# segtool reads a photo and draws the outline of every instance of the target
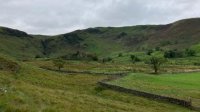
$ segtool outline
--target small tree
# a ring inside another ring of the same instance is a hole
[[[165,59],[163,57],[153,56],[149,59],[148,63],[152,68],[153,69],[155,74],[157,74],[159,69],[160,69],[161,63],[162,65],[165,61]]]
[[[59,69],[57,70],[61,70],[62,67],[63,69],[65,62],[65,61],[61,59],[55,59],[54,61],[53,59],[54,66],[55,66]]]

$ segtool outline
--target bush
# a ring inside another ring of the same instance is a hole
[[[99,60],[97,55],[96,54],[92,54],[78,51],[75,53],[70,54],[66,55],[60,57],[63,59],[68,60],[81,60],[94,61],[98,61]]]
[[[20,68],[20,66],[18,65],[19,64],[10,60],[5,59],[0,57],[0,70],[4,70],[8,71],[17,72]]]
[[[157,51],[161,51],[161,48],[157,46],[155,49]]]
[[[35,58],[41,58],[41,56],[40,55],[36,55]]]
[[[61,59],[54,59],[53,62],[54,66],[55,66],[59,69],[57,70],[61,70],[62,67],[63,69],[65,62],[65,61]]]
[[[103,58],[102,61],[103,63],[112,61],[113,59],[110,57],[106,57],[108,58]]]
[[[118,57],[122,57],[123,55],[124,54],[120,53],[119,52]]]
[[[98,56],[95,54],[85,54],[85,56],[84,60],[87,60],[98,61]]]
[[[153,51],[151,48],[150,50],[148,50],[146,54],[149,55],[150,55],[154,52]]]
[[[168,50],[170,51],[165,51],[164,53],[164,57],[167,58],[181,58],[185,55],[184,54],[182,51],[174,50]]]
[[[200,62],[195,62],[194,65],[196,66],[200,66]]]
[[[160,41],[160,46],[163,46],[172,45],[172,42],[168,41],[162,41],[161,43]]]
[[[128,33],[122,32],[116,37],[119,39],[125,36],[127,36],[127,34]]]
[[[141,61],[137,56],[133,55],[130,56],[130,57],[133,63]]]
[[[185,52],[186,55],[189,56],[195,56],[196,54],[196,52],[194,50],[190,49],[186,49]]]

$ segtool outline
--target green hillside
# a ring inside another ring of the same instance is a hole
[[[200,18],[195,18],[191,19],[187,19],[178,21],[170,24],[164,25],[144,25],[124,27],[105,27],[90,28],[82,30],[78,30],[73,32],[60,35],[52,36],[33,35],[29,35],[24,32],[12,29],[1,27],[0,30],[0,48],[1,52],[17,57],[23,57],[32,58],[38,55],[41,57],[54,57],[66,55],[70,53],[75,53],[78,51],[94,54],[101,56],[106,56],[121,52],[140,51],[146,51],[150,49],[159,48],[166,50],[167,49],[183,49],[192,47],[198,50],[198,45],[200,42]]]
[[[21,58],[25,58],[24,59],[33,57],[37,54],[41,54],[41,50],[42,50],[40,46],[39,39],[36,39],[24,32],[17,30],[1,27],[0,28],[0,53],[6,54],[19,59]]]

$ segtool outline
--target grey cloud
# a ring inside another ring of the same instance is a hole
[[[164,24],[175,21],[180,19],[196,17],[200,16],[199,8],[200,0],[0,0],[0,25],[14,28],[19,29],[25,31],[29,33],[38,34],[57,34],[64,33],[78,29],[86,28],[90,27],[107,26],[120,26],[144,24]]]

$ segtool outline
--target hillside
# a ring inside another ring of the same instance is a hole
[[[39,46],[40,46],[39,41],[38,39],[34,38],[26,33],[18,30],[2,27],[0,27],[0,53],[6,54],[12,56],[16,58],[22,58],[34,57],[36,53],[37,54],[41,54],[41,50]]]
[[[88,52],[86,53],[96,54],[100,56],[104,56],[111,55],[115,53],[133,51],[144,51],[158,47],[162,49],[183,49],[194,46],[199,44],[200,40],[200,18],[195,18],[191,19],[187,19],[178,21],[170,24],[164,25],[144,25],[124,27],[100,27],[74,31],[74,32],[53,36],[30,35],[22,31],[1,27],[0,30],[0,49],[1,53],[8,54],[15,57],[22,57],[33,58],[37,55],[44,57],[51,57],[62,56],[71,53],[76,53],[77,51]]]

